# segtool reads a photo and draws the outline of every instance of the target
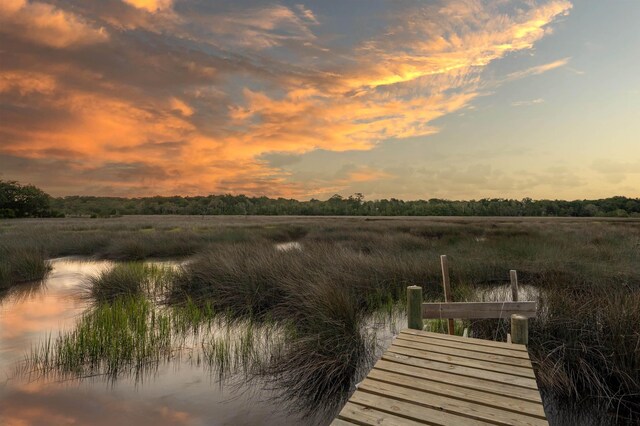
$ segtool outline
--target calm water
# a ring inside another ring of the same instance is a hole
[[[64,258],[51,261],[53,269],[43,285],[35,286],[20,286],[17,291],[5,297],[0,304],[0,425],[66,425],[70,424],[113,425],[127,424],[148,425],[292,425],[311,423],[275,403],[268,392],[240,385],[233,378],[221,383],[216,375],[186,359],[173,361],[161,365],[149,375],[141,378],[121,377],[114,382],[101,377],[87,378],[80,380],[65,380],[16,374],[16,370],[32,346],[50,335],[57,336],[60,331],[72,329],[87,306],[79,295],[79,287],[87,277],[110,267],[113,263],[106,261],[83,261],[78,259]]]

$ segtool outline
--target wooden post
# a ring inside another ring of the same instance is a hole
[[[518,302],[518,284],[517,271],[515,270],[510,270],[511,292],[512,290],[512,301],[516,302],[517,300]]]
[[[513,314],[511,317],[511,341],[515,344],[519,344],[528,345],[528,321],[527,317],[521,315]]]
[[[449,273],[448,260],[446,255],[440,255],[443,282],[444,294],[445,298],[445,302],[453,302],[451,294]],[[450,335],[454,335],[454,320],[450,318],[448,320],[448,331]]]
[[[423,330],[422,311],[422,301],[423,303],[422,287],[418,286],[407,286],[407,308],[408,328],[410,329]]]

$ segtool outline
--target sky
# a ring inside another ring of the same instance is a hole
[[[363,193],[365,198],[446,199],[515,198],[585,199],[621,195],[640,198],[640,0],[494,0],[408,1],[350,0],[296,1],[126,0],[1,0],[0,5],[0,179],[34,184],[54,196],[77,195],[123,196],[237,194],[306,199]]]

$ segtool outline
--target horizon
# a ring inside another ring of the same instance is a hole
[[[572,201],[621,197],[640,198],[640,56],[630,53],[640,48],[640,3],[624,0],[614,2],[553,0],[501,2],[466,1],[274,2],[241,1],[230,4],[181,0],[28,1],[7,0],[0,9],[0,179],[33,184],[55,197],[80,196],[136,198],[230,194],[306,201],[362,193],[369,199],[469,201],[490,198]]]
[[[335,194],[324,199],[313,198],[307,199],[302,199],[282,197],[271,197],[264,195],[256,195],[223,193],[211,194],[180,195],[176,194],[172,195],[121,196],[106,196],[73,194],[61,196],[51,196],[55,198],[87,197],[104,198],[138,199],[145,198],[173,198],[177,197],[188,198],[199,198],[229,196],[237,197],[258,198],[266,198],[275,200],[281,198],[290,201],[304,202],[317,201],[325,202],[337,195],[339,195],[343,200],[347,200],[351,197],[358,194],[351,194],[347,195]],[[367,198],[366,194],[360,194],[363,195],[361,202],[373,202],[392,199],[404,202],[413,202],[437,200],[447,202],[475,202],[485,200],[498,200],[519,201],[530,200],[534,202],[541,201],[559,201],[563,202],[586,201],[592,201],[622,198],[634,200],[640,200],[640,197],[629,197],[620,195],[616,195],[600,198],[585,198],[567,199],[533,198],[529,197],[517,198],[502,198],[498,197],[492,198],[450,199],[444,198],[436,198],[432,197],[428,198],[402,199],[393,197],[381,198]]]

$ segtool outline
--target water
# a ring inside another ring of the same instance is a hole
[[[80,424],[103,425],[125,424],[148,425],[293,425],[310,423],[273,400],[273,394],[255,385],[243,385],[242,380],[232,376],[220,381],[219,376],[186,357],[162,363],[142,377],[123,376],[114,381],[102,376],[85,378],[81,380],[32,374],[17,374],[16,370],[23,362],[31,347],[49,336],[57,336],[59,332],[72,329],[88,306],[78,292],[85,278],[113,266],[110,261],[87,261],[71,258],[51,260],[52,270],[44,283],[20,286],[0,300],[0,423],[4,425],[25,425]]]
[[[301,251],[303,248],[301,243],[293,241],[294,242],[288,242],[275,244],[274,247],[279,251],[285,251],[283,252],[295,250]]]

